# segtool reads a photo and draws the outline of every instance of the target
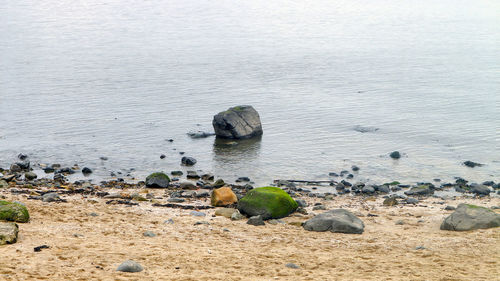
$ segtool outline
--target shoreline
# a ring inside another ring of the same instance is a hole
[[[41,279],[90,280],[318,280],[491,280],[498,272],[500,253],[496,247],[500,242],[500,228],[482,229],[460,232],[440,230],[440,224],[460,202],[494,209],[495,213],[500,213],[500,198],[495,194],[497,183],[492,183],[490,195],[471,194],[471,184],[460,181],[456,184],[469,189],[455,195],[439,195],[440,189],[452,189],[456,186],[426,188],[432,192],[415,193],[408,196],[404,193],[420,187],[394,183],[378,186],[374,192],[366,193],[362,189],[374,187],[369,185],[358,189],[341,182],[326,188],[335,192],[322,192],[307,183],[276,182],[296,200],[302,200],[306,206],[284,218],[266,221],[264,226],[248,225],[245,219],[234,220],[215,214],[222,207],[211,207],[210,193],[216,186],[216,179],[208,180],[206,174],[187,182],[185,174],[177,181],[171,181],[169,188],[148,188],[143,181],[136,183],[115,180],[94,184],[87,181],[67,182],[63,175],[56,180],[44,179],[25,180],[28,169],[13,174],[5,170],[0,183],[8,178],[8,186],[0,187],[0,200],[20,202],[28,208],[31,218],[28,223],[18,223],[19,235],[16,243],[0,246],[0,280]],[[339,207],[352,212],[364,222],[365,228],[364,234],[351,234],[306,231],[302,226],[305,221],[319,214]],[[132,260],[144,266],[143,272],[129,273],[115,271],[125,260]],[[228,185],[239,198],[253,187],[246,181]],[[393,198],[398,204],[389,206],[384,202],[388,198]],[[389,188],[389,193],[383,192],[382,188]],[[205,182],[198,186],[197,181]]]

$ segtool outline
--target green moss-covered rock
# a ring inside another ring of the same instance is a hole
[[[26,207],[20,204],[6,201],[0,201],[0,220],[17,222],[24,223],[29,221],[29,213]]]
[[[170,179],[165,173],[161,172],[157,172],[149,175],[146,179],[145,184],[146,182],[146,187],[155,188],[167,188],[170,182]]]
[[[298,206],[297,202],[290,197],[286,192],[279,188],[275,187],[261,187],[249,191],[238,203],[238,209],[242,214],[246,214],[248,216],[256,216],[261,215],[265,219],[276,219],[285,217],[296,210]]]

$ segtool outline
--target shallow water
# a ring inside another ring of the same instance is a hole
[[[180,169],[180,150],[199,160],[194,168],[212,172],[228,180],[247,175],[261,185],[279,178],[310,179],[327,178],[328,173],[348,169],[354,164],[361,167],[356,179],[376,182],[397,179],[403,182],[429,181],[437,177],[448,181],[457,175],[475,181],[500,180],[500,20],[496,13],[500,8],[499,1],[352,1],[170,1],[92,0],[72,2],[19,0],[0,3],[0,166],[7,167],[20,151],[29,154],[33,162],[88,166],[94,169],[94,178],[108,176],[110,171],[136,169],[132,175],[140,178],[152,171]],[[212,115],[238,104],[251,104],[260,112],[265,135],[259,140],[218,147],[213,137],[192,140],[185,133],[197,130],[211,131]],[[471,169],[460,164],[466,160],[484,163],[483,167]],[[353,130],[354,126],[377,127],[378,131],[363,133]],[[395,149],[405,154],[399,161],[391,160],[387,155]],[[100,155],[109,157],[108,161],[99,160]],[[163,152],[167,159],[159,160]]]

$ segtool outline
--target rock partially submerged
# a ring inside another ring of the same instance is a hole
[[[471,161],[466,161],[462,163],[464,164],[464,165],[471,168],[478,167],[480,167],[484,165],[482,164]]]
[[[28,211],[26,207],[18,203],[9,202],[7,201],[1,201],[0,199],[0,220],[19,222],[24,223],[29,221],[29,215]]]
[[[246,214],[248,216],[256,216],[261,215],[264,220],[282,218],[287,216],[298,208],[298,203],[289,196],[285,191],[277,187],[263,187],[250,190],[238,203],[238,209],[242,214]]]
[[[466,204],[459,204],[455,212],[454,212],[443,221],[440,228],[442,230],[461,231],[465,231],[479,229],[484,229],[496,227],[500,227],[500,215],[491,210],[487,208],[474,205]]]
[[[320,232],[327,231],[342,233],[357,234],[363,233],[364,229],[364,223],[356,216],[350,212],[346,210],[342,209],[335,209],[323,213],[316,216],[306,221],[303,225],[304,229],[310,231],[316,231]]]
[[[214,116],[212,124],[214,128],[217,137],[232,139],[244,139],[262,135],[263,132],[259,114],[252,106],[245,105],[229,108],[228,110],[221,112]]]
[[[146,187],[153,188],[167,188],[170,182],[170,178],[164,173],[160,172],[155,172],[157,173],[150,174],[146,179],[145,184],[146,182]]]
[[[15,243],[17,241],[18,233],[19,229],[17,224],[12,222],[0,222],[0,245],[11,244]]]

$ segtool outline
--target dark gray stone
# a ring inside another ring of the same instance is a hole
[[[471,161],[466,161],[462,163],[464,164],[464,165],[471,168],[478,167],[480,167],[484,165],[482,164]]]
[[[212,123],[217,136],[222,138],[237,139],[244,139],[262,135],[263,132],[259,114],[252,106],[245,105],[229,108],[228,110],[221,112],[214,116]]]
[[[449,216],[445,219],[441,225],[441,230],[464,231],[479,229],[482,229],[498,227],[500,226],[500,215],[496,213],[490,209],[478,206],[465,204],[460,204],[455,211]]]
[[[478,195],[489,195],[491,191],[488,186],[482,185],[478,185],[473,187],[469,190],[473,193],[474,193]]]
[[[372,186],[367,186],[363,187],[361,191],[363,192],[361,193],[368,194],[372,194],[376,191],[375,190]]]
[[[434,193],[434,189],[427,185],[420,185],[415,187],[414,187],[409,190],[404,192],[405,195],[412,196],[419,196],[430,195]]]
[[[61,200],[58,194],[54,192],[50,192],[52,193],[47,193],[43,195],[42,196],[42,201],[45,202],[53,202]]]
[[[37,175],[33,172],[26,172],[25,175],[25,179],[28,180],[33,180],[37,178]]]
[[[394,151],[388,155],[393,159],[400,159],[401,157],[401,155],[399,151]]]
[[[170,182],[170,178],[165,174],[161,172],[157,172],[148,176],[145,181],[146,187],[153,188],[166,188],[168,187]]]
[[[92,173],[93,172],[90,168],[86,167],[85,166],[82,170],[82,173],[87,175]]]
[[[253,216],[248,219],[247,224],[254,225],[254,226],[258,226],[265,225],[265,223],[262,217],[263,216],[257,215],[259,216]]]
[[[350,212],[346,210],[342,209],[334,209],[318,215],[306,221],[303,226],[305,230],[312,231],[327,231],[343,233],[348,233],[359,234],[363,233],[364,229],[364,223],[360,219]]]
[[[182,157],[181,161],[182,165],[188,166],[192,166],[196,164],[197,162],[197,160],[196,159],[192,157],[188,157],[184,156],[185,157]]]
[[[303,207],[303,208],[308,206],[307,202],[305,200],[301,199],[294,200],[297,202],[297,203],[299,207]]]

